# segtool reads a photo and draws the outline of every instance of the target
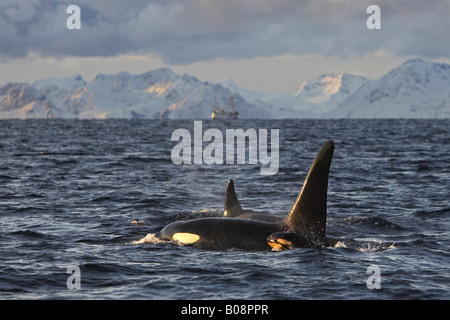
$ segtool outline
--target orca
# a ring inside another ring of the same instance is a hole
[[[258,212],[246,211],[243,210],[237,197],[234,186],[234,183],[232,179],[230,179],[227,184],[226,192],[225,197],[225,205],[223,215],[223,217],[230,218],[234,218],[251,219],[269,222],[281,222],[282,218],[270,214]]]
[[[161,240],[173,240],[183,245],[209,250],[225,250],[234,248],[249,251],[272,250],[268,237],[278,233],[294,233],[303,239],[306,247],[310,247],[312,243],[323,243],[327,241],[325,234],[326,229],[327,197],[328,178],[334,150],[334,142],[330,139],[322,146],[315,159],[304,182],[303,186],[289,214],[282,220],[278,222],[269,222],[251,219],[217,217],[213,218],[202,218],[171,223],[155,234]],[[230,208],[233,212],[240,209],[239,202],[230,202],[226,209]],[[295,241],[295,245],[302,245],[301,242]]]

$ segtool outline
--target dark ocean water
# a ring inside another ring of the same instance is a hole
[[[193,135],[193,121],[109,120],[100,121],[52,120],[2,120],[0,124],[0,298],[5,299],[450,299],[450,120],[318,120],[203,122],[203,129],[216,128],[224,133],[227,128],[280,129],[279,171],[275,176],[260,175],[260,165],[175,165],[171,159],[171,150],[177,143],[171,141],[171,133],[178,128],[187,128]],[[227,179],[234,179],[237,193],[244,208],[285,215],[294,203],[307,172],[319,148],[328,139],[335,140],[335,151],[329,179],[327,235],[339,239],[337,247],[320,250],[301,249],[279,252],[207,251],[154,241],[151,236],[166,224],[178,220],[222,215]],[[81,290],[68,290],[69,266],[79,267]],[[366,272],[369,266],[378,266],[380,289],[369,289],[366,281],[371,274]],[[145,221],[146,225],[132,223],[133,218]]]

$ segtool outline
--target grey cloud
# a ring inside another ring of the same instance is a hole
[[[448,33],[450,29],[450,0],[414,1],[376,1],[382,11],[382,30],[370,31],[364,26],[368,16],[364,10],[374,1],[353,1],[243,0],[125,1],[118,0],[104,1],[80,0],[76,2],[81,8],[82,30],[69,30],[65,27],[68,16],[65,11],[69,3],[65,1],[53,1],[3,0],[0,5],[0,54],[3,59],[25,57],[31,50],[43,56],[112,56],[129,53],[156,53],[171,63],[186,63],[211,59],[219,57],[234,58],[278,55],[287,53],[294,54],[355,55],[375,52],[380,49],[386,49],[394,53],[430,57],[449,57],[450,43]]]

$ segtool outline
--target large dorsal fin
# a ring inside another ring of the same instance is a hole
[[[225,202],[224,212],[223,216],[226,217],[236,217],[244,213],[237,198],[234,187],[234,183],[232,179],[231,178],[228,182],[226,191]]]
[[[304,182],[303,186],[297,199],[289,214],[282,222],[287,228],[296,233],[302,235],[311,240],[320,241],[325,240],[326,219],[327,209],[327,191],[329,171],[334,151],[334,143],[331,139],[323,145],[316,157]]]

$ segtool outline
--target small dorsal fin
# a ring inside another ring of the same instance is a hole
[[[297,199],[289,214],[282,222],[288,229],[311,240],[320,241],[325,239],[326,220],[327,210],[327,191],[329,171],[334,151],[334,142],[330,139],[321,148],[316,157],[304,182],[303,186]]]
[[[237,198],[234,187],[234,183],[232,179],[231,178],[228,182],[226,192],[225,200],[225,204],[223,216],[226,217],[236,217],[244,213]]]

